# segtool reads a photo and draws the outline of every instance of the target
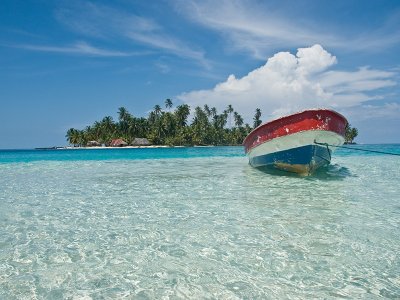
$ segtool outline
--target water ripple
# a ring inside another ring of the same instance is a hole
[[[180,298],[262,299],[290,298],[400,298],[400,244],[398,195],[399,161],[372,156],[366,166],[360,159],[344,156],[338,158],[327,172],[308,179],[295,176],[274,176],[249,167],[244,157],[141,160],[65,162],[53,161],[0,165],[0,299],[65,298],[70,299],[127,298],[141,299]]]

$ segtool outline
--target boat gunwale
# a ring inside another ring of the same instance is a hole
[[[253,146],[254,147],[246,147],[246,143],[248,139],[252,137],[256,132],[262,128],[273,125],[274,123],[281,122],[282,120],[294,118],[302,114],[321,111],[322,112],[329,112],[337,116],[342,119],[345,123],[346,125],[349,123],[345,117],[341,114],[331,109],[323,108],[315,108],[311,109],[306,109],[302,111],[281,117],[267,122],[263,123],[252,130],[246,137],[243,141],[242,145],[245,146],[245,150],[246,154],[247,154],[255,148],[263,144],[280,137],[275,137],[271,139],[265,141]],[[322,129],[315,128],[311,128],[309,129],[305,129],[294,132],[284,136],[289,136],[296,133],[307,131],[321,130]],[[341,134],[331,130],[323,130],[325,131],[329,131],[334,132],[339,135]]]
[[[348,120],[341,114],[331,109],[323,108],[314,108],[312,109],[307,109],[294,113],[290,114],[268,121],[261,124],[255,128],[247,135],[242,144],[245,145],[246,142],[248,138],[253,135],[253,133],[263,127],[284,119],[289,119],[289,118],[297,116],[307,112],[314,111],[328,111],[337,115],[340,117],[348,124]],[[308,130],[304,130],[302,131],[306,131]],[[312,130],[314,129],[309,129]]]

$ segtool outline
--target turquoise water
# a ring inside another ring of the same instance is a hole
[[[177,158],[215,157],[244,156],[243,147],[177,147],[175,148],[126,148],[106,149],[78,149],[42,150],[0,150],[0,163],[19,162],[48,161],[99,161],[122,160],[162,159]]]
[[[306,178],[279,173],[271,174],[250,167],[241,147],[214,147],[204,148],[29,151],[0,151],[0,299],[247,299],[400,298],[400,157],[340,149],[334,154],[331,165],[314,176]],[[356,145],[363,148],[400,153],[400,145]]]

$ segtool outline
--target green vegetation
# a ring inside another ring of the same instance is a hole
[[[354,139],[358,136],[358,129],[354,127],[350,127],[352,126],[348,123],[346,126],[345,137],[345,143],[348,144],[352,144],[354,143]]]
[[[166,99],[164,104],[167,111],[163,111],[160,105],[155,105],[153,109],[149,114],[147,118],[141,117],[135,117],[127,111],[125,107],[120,107],[118,111],[118,121],[115,122],[111,116],[107,116],[82,130],[71,128],[67,131],[66,137],[68,142],[75,146],[83,146],[101,144],[109,146],[112,140],[119,139],[123,139],[127,144],[131,144],[135,138],[146,138],[154,145],[188,146],[199,145],[241,145],[245,137],[249,134],[252,129],[257,127],[262,123],[261,118],[261,110],[257,107],[253,120],[253,128],[249,124],[245,124],[242,116],[229,105],[222,113],[218,114],[217,109],[206,105],[203,108],[198,106],[194,110],[192,122],[187,121],[191,112],[191,108],[186,104],[179,105],[172,111],[173,104],[171,99]],[[358,134],[358,130],[349,124],[346,126],[345,143],[352,143]]]
[[[129,144],[136,138],[147,138],[153,145],[182,145],[186,146],[201,145],[239,145],[253,128],[249,124],[245,124],[241,115],[233,109],[232,105],[229,105],[222,113],[218,114],[217,108],[207,106],[194,108],[193,119],[190,125],[188,119],[192,109],[186,104],[179,105],[172,111],[173,104],[171,99],[165,99],[166,112],[159,105],[155,105],[153,109],[149,114],[147,118],[141,117],[135,117],[131,114],[123,107],[119,108],[118,113],[118,120],[116,123],[111,116],[107,116],[82,130],[72,128],[67,131],[66,137],[68,142],[75,146],[86,146],[94,141],[109,146],[112,140],[121,138]],[[254,127],[257,127],[261,122],[261,110],[257,107],[254,118]]]

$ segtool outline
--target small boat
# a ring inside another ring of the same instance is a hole
[[[293,114],[262,124],[253,130],[245,139],[243,144],[251,166],[273,168],[296,173],[303,175],[310,175],[319,168],[330,164],[332,152],[336,149],[332,146],[341,146],[345,140],[345,128],[348,123],[345,117],[335,111],[327,109],[312,109]]]

